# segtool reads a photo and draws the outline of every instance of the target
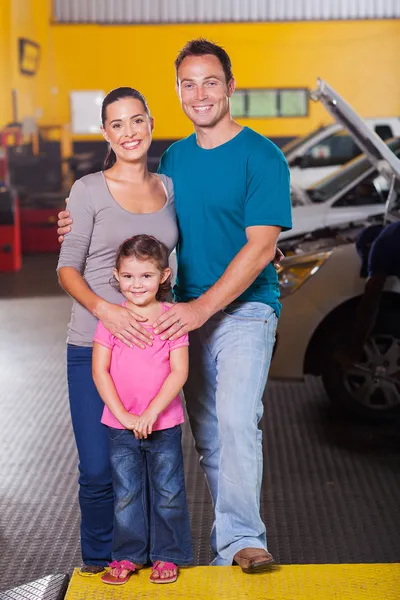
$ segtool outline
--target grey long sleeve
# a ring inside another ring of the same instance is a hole
[[[74,183],[69,198],[68,209],[73,220],[72,231],[66,235],[61,248],[57,270],[63,267],[72,267],[81,273],[92,291],[109,302],[119,304],[124,298],[110,283],[118,247],[124,240],[135,235],[146,233],[160,239],[172,251],[177,242],[178,232],[176,221],[172,180],[164,175],[160,175],[166,191],[166,203],[158,212],[142,214],[133,213],[122,208],[110,194],[103,172],[100,172],[86,176]],[[76,345],[91,346],[98,320],[84,307],[74,300],[68,335],[68,343]]]

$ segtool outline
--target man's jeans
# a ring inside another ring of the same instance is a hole
[[[172,562],[180,565],[193,563],[189,517],[186,498],[181,440],[181,427],[178,425],[171,428],[154,432],[146,439],[137,440],[131,430],[109,428],[110,450],[115,501],[114,535],[112,556],[114,560],[127,559],[134,563],[145,564],[149,558],[153,562],[158,560]]]
[[[196,445],[202,467],[205,473],[215,507],[215,518],[211,539],[215,565],[230,565],[236,553],[246,547],[267,548],[265,527],[260,516],[260,495],[262,479],[262,432],[258,427],[263,411],[262,398],[267,379],[275,337],[277,318],[271,306],[256,302],[234,302],[224,310],[217,313],[199,329],[191,332],[189,352],[190,360],[189,379],[184,389],[187,408]]]
[[[81,550],[84,563],[90,565],[107,565],[111,558],[111,551],[113,520],[114,515],[112,482],[107,429],[100,421],[103,412],[104,404],[98,393],[92,377],[92,348],[72,345],[67,346],[67,368],[70,408],[73,427],[79,458],[79,500],[81,512]]]

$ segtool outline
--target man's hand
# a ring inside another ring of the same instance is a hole
[[[195,300],[188,303],[178,303],[172,308],[161,315],[154,324],[154,332],[157,334],[162,333],[161,340],[169,339],[172,341],[182,336],[187,333],[200,327],[206,322],[211,315],[206,313],[204,309],[199,308]]]
[[[277,246],[276,249],[275,255],[273,261],[272,261],[275,268],[277,268],[278,267],[280,262],[285,258],[285,256],[282,252]]]
[[[154,411],[150,406],[138,417],[134,428],[135,437],[137,433],[139,439],[145,438],[146,439],[148,435],[151,435],[153,426],[159,416],[158,412]]]
[[[73,221],[70,217],[70,213],[66,210],[58,213],[58,220],[57,224],[58,226],[57,232],[59,236],[57,241],[61,244],[64,240],[64,235],[71,231],[71,225]],[[66,198],[65,202],[68,203],[68,198]]]
[[[150,331],[143,327],[140,323],[148,319],[128,310],[126,307],[120,306],[106,302],[104,302],[99,307],[95,315],[112,334],[131,348],[134,344],[143,349],[147,345],[151,346],[153,337]]]

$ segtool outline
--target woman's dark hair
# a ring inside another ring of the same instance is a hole
[[[179,53],[175,61],[176,74],[178,74],[179,67],[185,58],[189,56],[202,56],[210,54],[216,56],[222,65],[227,83],[233,78],[232,67],[230,58],[226,51],[220,46],[204,38],[199,38],[187,42],[186,44]]]
[[[109,92],[105,97],[102,104],[101,113],[101,121],[104,128],[107,117],[107,107],[113,103],[124,98],[133,98],[138,100],[143,104],[146,114],[150,117],[150,111],[145,97],[136,89],[128,87],[119,87]],[[116,163],[116,155],[110,146],[109,148],[104,163],[104,171],[110,168]]]
[[[118,272],[122,259],[133,257],[141,261],[151,260],[162,273],[169,265],[169,251],[166,245],[155,238],[145,234],[141,234],[128,239],[122,243],[117,252],[115,267]],[[160,301],[165,300],[169,295],[171,291],[171,274],[165,282],[161,283],[158,291],[155,298]]]

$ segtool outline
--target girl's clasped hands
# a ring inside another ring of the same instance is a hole
[[[157,412],[153,410],[149,406],[140,416],[133,414],[127,413],[126,420],[123,424],[126,428],[131,430],[134,434],[136,439],[145,439],[151,434],[153,430],[153,426],[159,416]]]

